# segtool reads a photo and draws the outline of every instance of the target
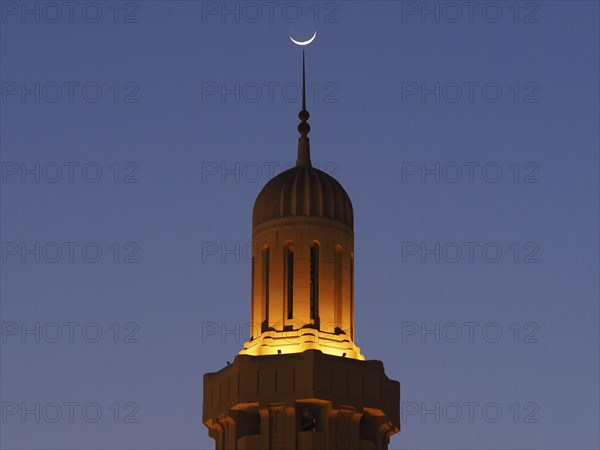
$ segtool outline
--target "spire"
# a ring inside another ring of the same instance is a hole
[[[305,77],[305,54],[303,50],[303,58],[302,63],[303,61],[302,70],[302,110],[306,110],[306,102]]]
[[[296,163],[296,166],[303,166],[301,165],[311,166],[310,153],[310,141],[307,135],[310,131],[310,126],[307,122],[310,116],[310,115],[306,109],[306,98],[305,65],[305,55],[303,50],[302,59],[302,109],[299,115],[301,122],[298,127],[298,131],[300,132],[300,137],[298,141],[298,155]]]

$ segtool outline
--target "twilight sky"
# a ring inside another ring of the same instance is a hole
[[[214,449],[201,420],[203,373],[220,370],[243,346],[249,323],[251,210],[261,186],[296,160],[301,52],[287,37],[305,38],[318,29],[318,39],[306,51],[313,164],[339,179],[353,201],[355,216],[356,341],[367,359],[383,360],[387,375],[401,382],[402,432],[392,438],[392,449],[599,449],[599,293],[598,238],[599,4],[594,1],[482,2],[291,2],[109,1],[91,2],[0,2],[1,172],[1,449]]]

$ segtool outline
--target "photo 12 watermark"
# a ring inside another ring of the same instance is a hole
[[[540,86],[537,82],[528,81],[522,82],[518,81],[506,83],[487,81],[402,81],[401,86],[401,99],[404,104],[414,103],[429,104],[496,104],[502,101],[518,104],[534,104],[540,102]]]
[[[421,241],[402,241],[401,246],[401,263],[419,263],[423,264],[432,263],[439,264],[447,263],[451,264],[462,263],[472,264],[477,263],[495,264],[501,262],[502,260],[518,264],[536,264],[540,262],[540,245],[534,241],[515,241],[503,243],[495,241],[465,241],[461,242],[455,241],[444,242],[438,241],[433,242]]]
[[[401,183],[442,184],[495,184],[503,182],[518,184],[536,184],[540,182],[540,165],[533,161],[522,162],[476,161],[403,161],[401,165]]]
[[[0,2],[0,20],[2,24],[55,24],[64,23],[68,24],[81,23],[95,24],[104,22],[118,24],[136,24],[140,22],[140,3],[132,1],[88,1],[84,2],[76,1],[4,1]]]
[[[139,243],[132,241],[120,242],[116,241],[107,243],[94,241],[44,241],[2,241],[1,246],[1,260],[3,264],[13,263],[24,264],[52,264],[63,263],[72,264],[76,263],[93,264],[104,262],[123,264],[135,264],[140,262],[139,256],[140,250]]]
[[[493,321],[484,322],[480,321],[451,321],[445,322],[403,321],[401,325],[401,343],[406,344],[476,344],[480,343],[495,344],[501,342],[520,344],[536,344],[540,342],[539,334],[540,330],[539,324],[534,321],[521,322],[517,321],[503,324]]]
[[[470,401],[431,402],[401,401],[401,419],[402,423],[468,424],[484,423],[491,424],[501,423],[524,424],[536,424],[540,422],[540,407],[537,402],[529,401],[515,401],[511,402],[499,401]]]
[[[203,321],[201,324],[201,342],[204,344],[223,344],[234,343],[239,344],[248,341],[262,333],[262,323],[242,322],[236,321],[232,322],[218,321]],[[270,326],[276,329],[283,330],[280,334],[281,339],[287,344],[292,344],[300,342],[303,336],[298,331],[308,324],[298,320],[288,321],[285,324],[277,322],[270,321]],[[326,333],[336,334],[339,330],[339,324],[332,322],[326,323],[322,322],[319,327],[320,330]],[[314,335],[313,342],[319,342],[319,335]],[[294,330],[286,330],[291,323]]]
[[[0,83],[0,99],[2,104],[82,104],[93,104],[109,102],[116,104],[135,104],[140,102],[140,87],[138,83],[131,81],[113,81],[109,82],[103,81],[19,81],[11,80]]]
[[[130,401],[120,401],[108,402],[104,399],[97,401],[90,400],[78,401],[6,401],[1,402],[1,419],[3,424],[19,423],[24,424],[91,424],[102,423],[125,424],[136,424],[140,422],[139,414],[140,410],[138,403]]]
[[[122,162],[118,161],[109,162],[91,161],[2,161],[0,170],[1,184],[11,184],[96,184],[102,182],[117,184],[136,184],[140,182],[139,174],[140,170],[139,164],[133,161]]]
[[[223,184],[228,183],[265,183],[277,175],[296,166],[296,160],[292,161],[203,161],[201,165],[201,177],[202,183],[211,183],[211,182]],[[339,166],[336,162],[330,161],[321,162],[317,161],[313,161],[312,166],[334,177],[339,171]]]
[[[299,2],[291,1],[201,1],[201,23],[222,23],[269,24],[282,23],[293,24],[301,22],[316,24],[330,24],[339,22],[340,2],[326,1],[303,1]]]
[[[201,245],[201,253],[202,263],[217,263],[226,264],[233,263],[237,264],[242,263],[251,263],[254,256],[260,253],[260,248],[255,245],[251,242],[246,242],[236,241],[232,242],[224,241],[203,241]],[[320,260],[325,263],[332,263],[336,261],[337,249],[338,242],[331,241],[329,242],[321,242]],[[304,249],[301,247],[294,247],[293,258],[295,262],[309,257],[310,249]],[[275,246],[278,242],[270,242],[269,245]],[[274,258],[273,254],[270,258]]]
[[[540,3],[530,1],[457,1],[401,1],[401,20],[403,24],[497,24],[503,22],[519,24],[536,24],[540,22]]]
[[[244,103],[268,103],[272,104],[277,102],[294,103],[299,103],[302,97],[302,87],[298,82],[262,81],[229,82],[221,81],[203,81],[201,85],[202,103],[219,103],[224,104],[233,103],[237,104]],[[308,101],[315,104],[320,103],[326,104],[339,103],[340,86],[335,82],[327,81],[325,82],[316,82],[307,84],[306,95]]]
[[[91,344],[106,342],[117,344],[136,344],[140,342],[140,326],[137,322],[131,321],[122,322],[116,321],[111,323],[92,321],[69,321],[2,321],[1,326],[1,344],[76,344],[80,343]]]

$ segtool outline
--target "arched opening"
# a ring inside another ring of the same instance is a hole
[[[286,301],[287,319],[293,319],[293,306],[294,298],[293,294],[294,278],[294,252],[293,248],[291,244],[287,244],[284,249],[284,293]]]
[[[335,257],[334,262],[335,266],[334,271],[334,321],[336,327],[341,327],[342,317],[342,256],[343,254],[341,245],[335,245]]]
[[[310,320],[318,320],[319,282],[319,244],[315,242],[311,245],[310,252]]]
[[[261,325],[261,332],[267,331],[269,324],[269,301],[270,271],[270,249],[267,245],[262,252],[263,279],[262,280],[263,284],[262,288],[263,296],[263,317],[264,319]]]

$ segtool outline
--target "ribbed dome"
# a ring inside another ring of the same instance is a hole
[[[343,223],[353,229],[353,210],[350,198],[339,182],[324,172],[312,167],[310,156],[310,141],[308,134],[311,128],[308,122],[310,115],[306,109],[305,66],[303,52],[302,103],[302,109],[299,114],[301,122],[298,126],[300,137],[298,141],[298,155],[296,166],[280,174],[269,181],[260,192],[254,205],[253,214],[253,229],[265,222],[274,219],[289,217],[312,217],[329,219]]]
[[[254,205],[253,214],[253,228],[268,220],[293,216],[306,216],[324,218],[338,221],[353,228],[353,210],[350,198],[340,183],[328,174],[309,165],[299,165],[288,170],[271,179],[260,192]]]

